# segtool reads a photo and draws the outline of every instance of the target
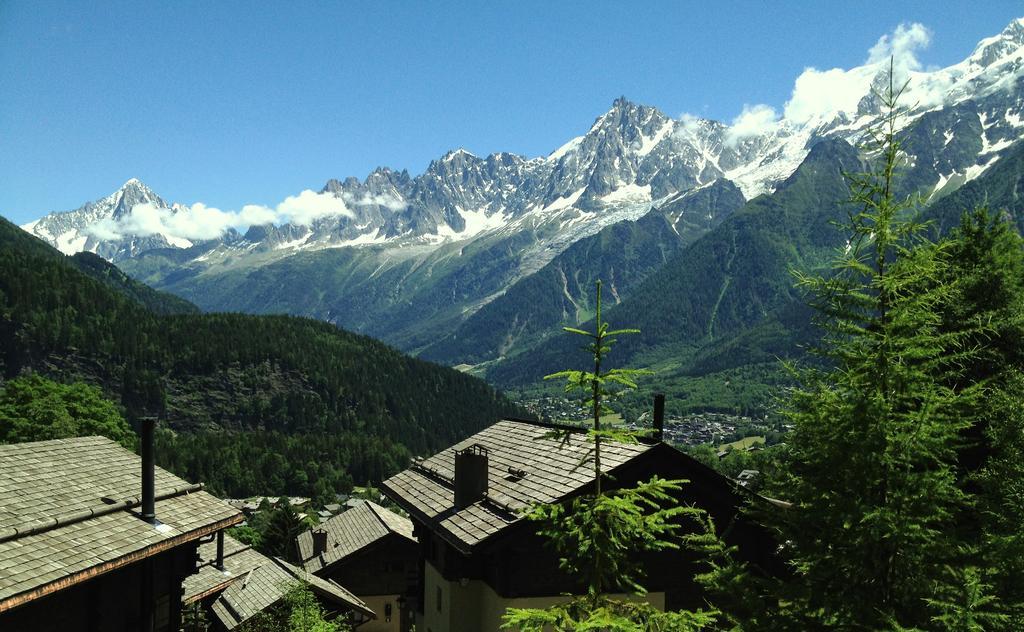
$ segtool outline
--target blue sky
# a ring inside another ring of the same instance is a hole
[[[804,68],[848,68],[863,63],[876,40],[903,22],[919,22],[931,30],[931,44],[916,54],[926,66],[945,66],[965,58],[980,38],[996,34],[1024,10],[1018,2],[986,1],[954,15],[929,3],[606,2],[426,3],[417,2],[236,4],[227,2],[121,3],[0,1],[0,214],[21,223],[53,210],[67,210],[112,192],[128,178],[139,177],[167,200],[236,209],[247,203],[271,205],[306,188],[318,190],[329,177],[364,176],[378,164],[420,173],[431,160],[460,145],[481,156],[498,150],[542,156],[583,131],[621,95],[676,117],[686,112],[730,122],[749,104],[768,104],[781,111]]]

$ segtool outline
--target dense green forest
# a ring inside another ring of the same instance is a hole
[[[151,311],[160,314],[176,314],[199,313],[199,308],[184,299],[168,293],[158,291],[134,279],[106,260],[92,252],[79,252],[70,257],[69,261],[84,273],[141,304]]]
[[[354,482],[376,481],[404,464],[411,454],[421,454],[441,448],[503,416],[516,414],[519,409],[479,379],[424,361],[412,359],[373,339],[348,333],[326,323],[297,317],[226,314],[158,314],[145,307],[136,297],[85,274],[68,258],[6,221],[0,219],[0,370],[7,380],[27,372],[37,372],[63,382],[83,381],[99,387],[122,407],[128,419],[155,414],[163,420],[158,453],[161,463],[190,478],[205,478],[216,492],[228,494],[265,493],[317,494],[327,488],[342,491]]]

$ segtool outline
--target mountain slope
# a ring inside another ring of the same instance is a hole
[[[679,253],[637,287],[629,298],[608,310],[606,318],[614,325],[640,328],[642,336],[625,337],[616,347],[614,360],[618,365],[641,362],[652,365],[670,356],[677,356],[751,327],[796,298],[790,273],[792,267],[807,269],[821,265],[833,249],[841,244],[841,235],[832,223],[845,217],[844,201],[850,196],[844,173],[859,171],[863,166],[856,150],[843,140],[826,140],[816,145],[794,174],[783,183],[774,195],[754,198],[720,225]],[[487,378],[501,384],[533,384],[544,374],[561,369],[577,343],[565,336],[488,369]]]
[[[575,326],[591,318],[594,282],[600,278],[608,283],[607,301],[611,304],[620,303],[652,272],[660,267],[681,248],[723,221],[745,202],[738,188],[722,178],[709,185],[674,196],[638,220],[621,222],[604,228],[597,234],[577,241],[537,272],[515,283],[501,296],[482,307],[456,329],[420,353],[422,357],[449,364],[475,364],[500,358],[513,350],[518,351],[560,332],[562,326]]]
[[[320,459],[342,474],[348,469],[357,480],[379,479],[411,454],[436,450],[518,409],[481,381],[450,369],[407,357],[377,341],[340,330],[326,323],[293,317],[259,317],[234,314],[156,314],[78,270],[69,260],[0,218],[0,371],[8,378],[29,370],[98,384],[132,413],[159,413],[169,428],[206,437],[212,466],[221,450],[258,441],[269,443],[266,458],[274,458],[274,446],[288,445],[304,457],[299,463],[275,462],[275,467],[316,473]],[[307,476],[281,481],[279,493],[310,493],[314,482]],[[288,436],[301,436],[301,451],[288,441]],[[251,471],[239,484],[254,480]]]
[[[184,299],[169,293],[158,291],[132,278],[105,259],[93,253],[83,251],[70,256],[70,262],[85,274],[130,298],[154,313],[161,314],[183,314],[200,312],[198,308]]]

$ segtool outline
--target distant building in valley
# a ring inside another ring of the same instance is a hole
[[[378,618],[359,627],[359,632],[407,632],[412,626],[411,608],[419,575],[419,546],[413,534],[413,524],[409,519],[398,515],[371,501],[361,500],[350,508],[298,536],[297,543],[303,567],[307,571],[345,586],[376,612]]]
[[[243,520],[242,513],[196,486],[152,465],[152,444],[143,440],[143,459],[104,437],[84,437],[0,446],[0,630],[7,632],[32,631],[177,632],[181,624],[182,582],[195,571],[199,541]]]
[[[422,559],[415,602],[417,630],[425,632],[497,632],[507,607],[542,607],[556,602],[565,594],[580,594],[585,588],[559,570],[557,556],[536,533],[536,525],[525,520],[522,513],[539,503],[558,503],[589,491],[593,482],[590,468],[580,465],[593,447],[581,428],[560,427],[566,438],[550,437],[551,426],[524,421],[504,420],[382,482],[382,490],[411,516]],[[603,443],[602,464],[613,486],[631,486],[654,475],[671,479],[688,479],[677,499],[708,510],[728,543],[738,545],[741,556],[753,565],[774,571],[778,563],[774,556],[775,546],[766,532],[743,518],[738,509],[754,495],[735,483],[662,441],[644,444]],[[659,608],[674,609],[703,605],[703,596],[693,577],[696,568],[692,552],[678,551],[645,556],[647,599]]]

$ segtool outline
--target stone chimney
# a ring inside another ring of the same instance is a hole
[[[327,549],[328,535],[327,530],[322,527],[318,527],[312,530],[313,554],[314,557],[321,554],[325,553]]]
[[[455,452],[455,510],[460,510],[485,498],[488,491],[488,449],[481,444],[475,444],[465,449]]]

